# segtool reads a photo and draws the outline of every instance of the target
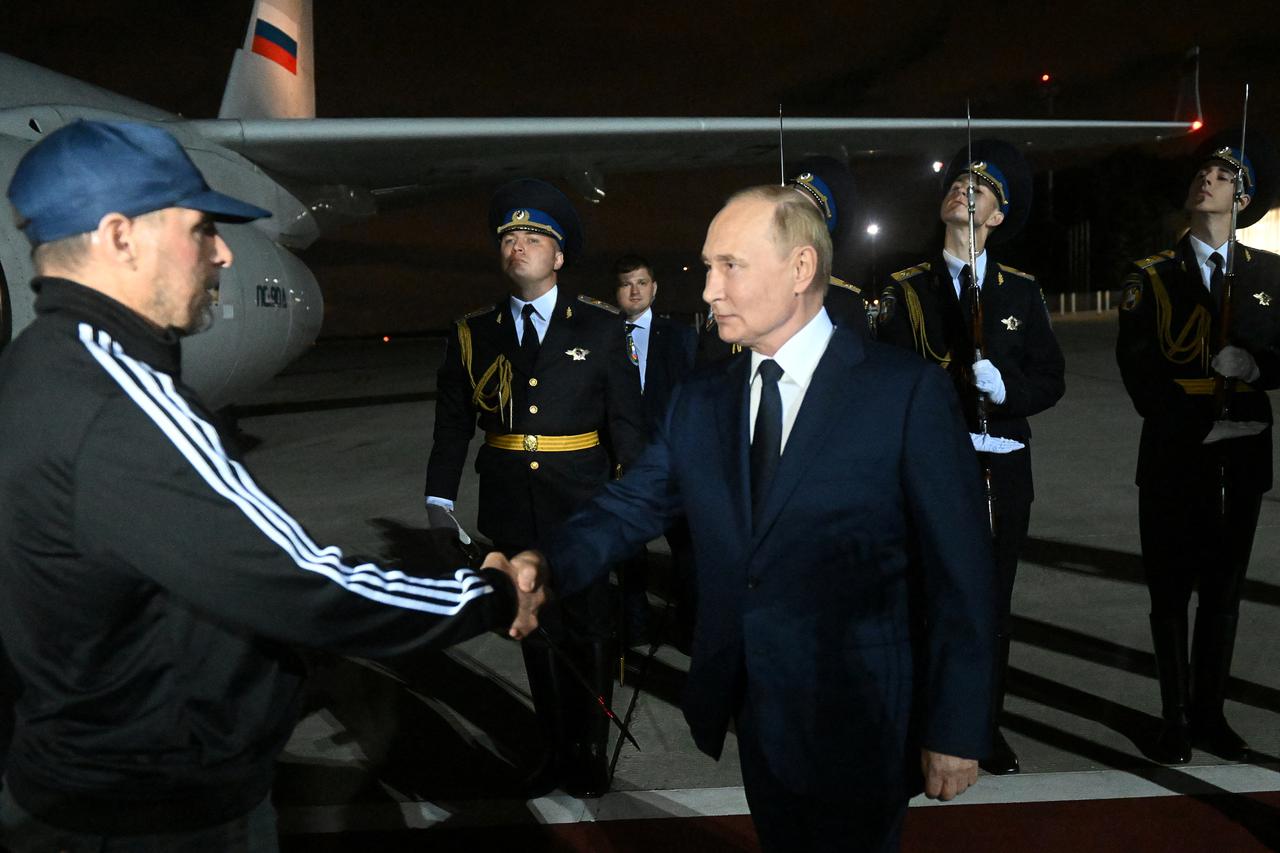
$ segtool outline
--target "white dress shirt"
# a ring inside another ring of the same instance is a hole
[[[640,316],[633,320],[629,319],[625,322],[635,326],[630,333],[637,354],[641,391],[644,391],[650,330],[653,318],[652,309],[648,308]]]
[[[962,297],[960,280],[960,276],[964,266],[968,264],[968,260],[960,260],[944,250],[943,255],[957,298]],[[982,253],[978,254],[975,261],[976,268],[974,284],[980,289],[984,280],[987,261],[987,254],[984,248]]]
[[[1224,277],[1226,273],[1227,251],[1228,242],[1224,242],[1220,247],[1214,248],[1193,235],[1189,235],[1191,246],[1201,272],[1202,281],[1207,290],[1211,290],[1211,277],[1213,270],[1213,265],[1210,261],[1210,256],[1216,252],[1221,256]]]
[[[780,452],[785,450],[786,444],[814,372],[829,343],[834,327],[826,311],[823,307],[806,325],[782,345],[772,358],[784,370],[778,384],[783,413],[783,424]],[[761,396],[762,382],[759,376],[759,366],[767,357],[752,351],[750,387],[750,435],[754,437],[755,424]]]
[[[549,291],[528,304],[514,295],[510,295],[510,308],[516,332],[517,341],[522,343],[524,325],[522,315],[524,305],[532,304],[534,309],[531,319],[539,339],[539,344],[544,339],[556,303],[558,291],[558,285],[554,285]]]

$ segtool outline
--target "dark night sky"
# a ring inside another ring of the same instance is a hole
[[[566,2],[550,5],[320,0],[315,18],[318,114],[329,116],[771,115],[780,101],[791,115],[955,116],[970,97],[975,116],[1033,118],[1048,113],[1035,81],[1046,70],[1058,80],[1055,117],[1165,119],[1172,117],[1181,55],[1193,43],[1201,46],[1201,101],[1210,127],[1238,123],[1242,83],[1254,84],[1251,122],[1280,140],[1280,27],[1273,3],[1216,4],[1166,3],[845,3],[803,18],[778,2],[648,3],[627,14],[598,3]],[[198,2],[44,0],[7,6],[0,29],[0,50],[193,118],[215,115],[232,53],[244,36],[250,0]],[[443,327],[448,318],[501,292],[481,222],[490,187],[477,187],[434,200],[421,210],[397,211],[342,230],[307,254],[331,302],[326,333]],[[608,298],[612,290],[602,273],[613,255],[633,249],[659,258],[667,308],[696,309],[700,272],[680,276],[676,259],[695,263],[707,222],[725,194],[740,185],[777,179],[771,169],[607,176],[608,202],[583,211],[590,251],[573,282]],[[858,161],[852,164],[864,197],[885,228],[879,249],[885,256],[919,247],[934,216],[932,174],[917,163]],[[1176,144],[1157,152],[1170,158],[1180,151]]]

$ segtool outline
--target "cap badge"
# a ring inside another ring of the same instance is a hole
[[[1260,306],[1267,307],[1271,305],[1272,301],[1272,297],[1264,291],[1253,294],[1253,297],[1258,300]]]
[[[1021,324],[1020,320],[1011,314],[1009,317],[1000,321],[1008,331],[1015,331],[1020,328]]]

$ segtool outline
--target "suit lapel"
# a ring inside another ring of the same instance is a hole
[[[784,449],[773,483],[770,487],[758,528],[753,531],[753,539],[757,544],[768,531],[814,461],[830,457],[823,450],[828,435],[845,421],[840,415],[842,409],[849,404],[846,391],[849,371],[866,356],[863,345],[857,336],[846,330],[836,329],[812,377]]]

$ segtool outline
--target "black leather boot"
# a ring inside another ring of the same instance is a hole
[[[564,705],[563,689],[568,685],[563,684],[559,667],[550,648],[545,645],[524,642],[522,650],[543,751],[539,764],[526,778],[523,785],[523,795],[532,798],[543,796],[564,784],[569,770],[568,753],[570,746],[563,709]]]
[[[979,766],[988,773],[994,775],[1006,775],[1018,773],[1020,768],[1018,757],[1001,732],[999,722],[1003,709],[1010,643],[1009,635],[997,635],[996,654],[996,666],[993,674],[992,691],[992,751],[988,758],[979,760]]]
[[[599,797],[608,791],[610,783],[609,768],[609,736],[611,723],[597,699],[583,690],[579,704],[583,712],[577,718],[573,756],[573,765],[564,789],[575,796],[590,798]],[[611,708],[612,704],[613,672],[614,660],[607,643],[600,641],[581,647],[584,657],[582,669],[593,689]]]
[[[1193,743],[1198,747],[1229,761],[1247,761],[1251,755],[1246,742],[1227,724],[1223,709],[1233,653],[1238,619],[1238,615],[1206,612],[1203,608],[1197,608],[1192,660],[1191,704],[1191,734]]]
[[[1164,764],[1183,764],[1191,759],[1191,742],[1188,712],[1188,694],[1187,621],[1185,615],[1158,615],[1153,613],[1149,616],[1161,696],[1162,725],[1155,741],[1150,748],[1150,758]]]

